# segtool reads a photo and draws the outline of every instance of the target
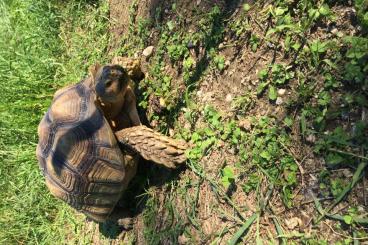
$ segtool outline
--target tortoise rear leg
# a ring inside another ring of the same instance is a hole
[[[120,226],[127,230],[129,230],[133,228],[134,222],[135,221],[134,217],[132,217],[131,213],[126,209],[116,209],[110,214],[109,219],[110,220],[117,223]]]
[[[118,225],[122,227],[127,230],[128,230],[132,229],[134,225],[134,220],[135,222],[134,218],[127,216],[119,219],[118,220]]]

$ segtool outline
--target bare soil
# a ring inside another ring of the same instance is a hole
[[[275,61],[279,63],[290,64],[293,57],[285,57],[282,53],[263,45],[254,53],[246,40],[235,40],[230,30],[219,45],[220,54],[225,57],[226,68],[223,72],[213,69],[208,69],[198,83],[196,95],[193,99],[200,109],[209,104],[213,105],[221,114],[223,118],[235,118],[240,121],[245,120],[250,116],[262,116],[267,115],[282,121],[286,115],[295,114],[286,108],[285,103],[278,105],[263,97],[254,97],[251,105],[245,115],[239,115],[231,108],[235,98],[256,90],[259,70]],[[279,195],[275,193],[268,202],[273,211],[263,215],[259,223],[260,236],[264,238],[273,238],[277,241],[277,233],[272,218],[277,217],[285,232],[291,233],[299,231],[311,235],[315,235],[332,243],[350,235],[348,230],[343,234],[334,230],[335,221],[325,220],[317,226],[313,226],[312,220],[317,214],[310,192],[318,193],[320,198],[325,197],[319,188],[318,175],[326,167],[323,158],[315,155],[310,145],[300,138],[299,127],[294,127],[291,134],[294,141],[293,147],[289,149],[294,158],[299,162],[304,172],[298,176],[300,185],[294,190],[294,206],[289,209],[285,208]],[[221,232],[225,233],[216,244],[225,244],[239,228],[242,224],[236,217],[233,210],[220,195],[214,192],[210,184],[205,181],[201,183],[200,178],[189,169],[180,169],[177,174],[177,186],[184,186],[187,180],[200,184],[189,187],[187,193],[175,195],[172,201],[193,238],[182,234],[177,238],[178,244],[209,244],[216,239]],[[166,11],[165,3],[157,0],[138,1],[136,18],[155,18],[155,11],[158,6],[164,10],[160,20],[169,19],[174,15],[182,15],[187,17],[189,29],[198,18],[195,14],[195,9],[208,9],[216,3],[231,10],[228,22],[235,21],[240,13],[241,5],[237,0],[230,6],[223,1],[200,1],[177,0],[177,13]],[[119,44],[120,36],[128,34],[129,18],[129,8],[133,0],[110,0],[110,16],[113,21],[111,28],[112,37],[111,46],[115,49]],[[238,157],[232,148],[224,143],[223,147],[215,150],[201,160],[201,164],[209,177],[215,179],[219,178],[218,174],[225,165],[234,165],[238,161]],[[167,222],[172,222],[165,206],[167,193],[174,190],[160,183],[167,171],[155,166],[147,165],[157,171],[157,175],[150,177],[150,183],[156,186],[153,193],[158,203],[158,207],[155,230],[159,231],[167,227]],[[243,210],[242,215],[247,218],[257,209],[257,197],[253,194],[247,195],[239,188],[231,192],[230,197],[234,204]],[[145,226],[141,212],[136,215],[136,223],[132,232],[123,232],[110,244],[120,244],[132,239],[138,244],[145,244],[144,233]],[[331,213],[347,209],[353,205],[367,210],[364,200],[364,184],[360,182],[346,200],[342,202]],[[351,6],[339,6],[332,9],[340,18],[333,26],[345,34],[355,33],[355,28],[350,22]],[[186,198],[197,199],[196,206],[196,214],[198,225],[187,219],[188,208]],[[310,35],[318,37],[323,40],[331,38],[333,34],[324,26],[320,26]],[[181,75],[176,66],[165,66],[166,72],[176,79],[179,85],[183,84]],[[297,95],[295,91],[296,84],[290,83],[284,87],[286,93],[282,96],[283,102]],[[267,30],[267,23],[252,23],[253,31],[264,37]],[[353,175],[350,169],[342,169],[332,173],[337,176],[349,178]],[[252,243],[256,241],[254,236],[257,225],[253,225],[249,233],[248,241]],[[178,122],[181,127],[189,127],[184,120],[183,115],[179,114]],[[155,46],[158,38],[153,35],[149,42]],[[148,67],[150,60],[142,59],[143,65]],[[170,244],[169,238],[161,240],[161,244]],[[268,186],[261,186],[261,193],[266,192]],[[329,204],[330,200],[327,196],[324,204]],[[99,232],[91,228],[85,232]],[[201,117],[197,123],[196,127],[200,127]],[[200,59],[200,55],[194,56],[196,60]],[[251,15],[257,15],[257,12],[250,12]],[[96,235],[95,245],[99,243]],[[246,176],[240,181],[246,182]],[[144,204],[139,207],[144,210]]]

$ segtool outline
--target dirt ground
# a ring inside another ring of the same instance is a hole
[[[143,166],[155,171],[155,175],[150,175],[150,194],[155,198],[157,210],[153,229],[159,231],[175,226],[176,221],[171,219],[166,204],[170,195],[170,202],[174,204],[177,211],[187,232],[179,235],[175,240],[180,244],[226,244],[242,224],[232,206],[214,190],[209,182],[202,179],[187,167],[174,172],[175,186],[164,185],[172,178],[172,172],[143,162]],[[252,52],[252,47],[245,40],[239,39],[228,29],[222,41],[216,45],[221,56],[225,57],[225,69],[221,71],[209,68],[205,70],[197,85],[193,101],[200,109],[211,103],[224,119],[245,120],[249,115],[258,117],[267,115],[281,121],[288,115],[294,113],[284,103],[276,104],[262,97],[252,97],[249,108],[245,110],[245,116],[239,116],[232,107],[234,99],[257,89],[258,73],[263,67],[275,61],[288,64],[292,61],[292,57],[287,57],[282,53],[269,48],[266,40],[262,40],[256,52]],[[311,193],[316,193],[325,205],[329,203],[332,198],[321,193],[318,180],[319,173],[326,168],[324,159],[314,153],[311,144],[300,138],[299,126],[294,126],[290,133],[293,140],[292,146],[289,150],[302,169],[298,176],[299,185],[293,190],[294,204],[291,208],[284,207],[279,193],[273,193],[269,200],[269,210],[263,214],[258,224],[252,226],[247,236],[250,243],[256,243],[256,229],[262,239],[272,238],[277,242],[277,232],[273,219],[277,218],[285,232],[297,238],[299,232],[324,239],[330,244],[348,237],[349,229],[343,234],[334,230],[335,221],[325,219],[318,226],[313,225],[313,219],[317,214]],[[179,14],[187,17],[188,30],[195,27],[198,17],[192,9],[209,9],[216,4],[227,11],[227,23],[235,22],[240,15],[243,1],[198,1],[176,0],[176,13],[169,11],[171,1],[145,0],[136,2],[136,12],[134,19],[155,18],[156,9],[161,7],[162,13],[158,20],[166,21]],[[110,0],[111,31],[112,35],[111,48],[118,48],[120,37],[129,33],[129,9],[135,1]],[[218,179],[218,174],[225,165],[235,166],[239,157],[232,147],[224,143],[222,147],[214,150],[199,161],[209,178]],[[133,239],[137,245],[148,243],[144,237],[146,226],[143,219],[146,202],[138,205],[135,225],[133,231],[120,233],[115,239],[111,240],[111,244],[122,244]],[[235,206],[241,209],[241,215],[247,218],[257,211],[258,199],[253,191],[247,196],[239,187],[231,192],[230,197]],[[334,208],[333,213],[348,209],[352,205],[357,206],[367,211],[365,194],[368,190],[366,180],[359,182],[347,199]],[[349,21],[349,15],[353,11],[351,6],[336,6],[333,10],[340,17],[336,24],[335,28],[347,35],[355,32],[355,28]],[[165,66],[167,74],[171,75],[179,87],[184,85],[180,65]],[[291,82],[283,87],[285,93],[280,97],[284,101],[297,95],[295,88],[296,84]],[[309,35],[316,36],[323,40],[331,38],[332,33],[322,26]],[[267,23],[251,23],[254,32],[262,36],[268,31]],[[337,169],[333,174],[343,178],[350,178],[353,174],[352,169]],[[180,127],[190,128],[184,117],[184,113],[179,113],[177,121]],[[190,208],[188,204],[195,205],[195,213],[198,223],[187,218]],[[150,34],[149,45],[157,46],[158,38],[153,28]],[[206,50],[201,49],[192,55],[198,63]],[[160,244],[173,244],[173,240],[170,236],[161,238]],[[95,233],[97,245],[99,229],[93,229],[91,224],[86,233]],[[142,58],[143,70],[148,70],[151,60]],[[195,128],[200,128],[203,123],[203,115],[199,115]],[[172,193],[186,185],[186,193]],[[268,186],[261,186],[261,193],[267,193]],[[247,180],[247,176],[243,176],[242,182]],[[194,204],[187,199],[195,199]],[[176,134],[174,126],[171,133]],[[249,15],[258,15],[255,11]],[[189,232],[193,237],[186,237]],[[156,126],[154,121],[150,126]]]

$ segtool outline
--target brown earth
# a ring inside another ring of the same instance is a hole
[[[198,82],[197,92],[193,99],[200,109],[209,104],[213,105],[221,114],[223,119],[228,118],[234,118],[240,121],[247,121],[249,116],[260,116],[267,115],[281,121],[287,115],[295,115],[295,111],[288,111],[284,102],[296,95],[295,89],[296,85],[292,83],[285,85],[286,93],[281,97],[284,103],[277,105],[262,97],[253,96],[250,105],[242,116],[237,114],[233,107],[234,98],[256,90],[258,79],[257,74],[259,70],[274,62],[292,64],[292,58],[284,56],[277,48],[268,48],[275,44],[262,40],[259,49],[253,53],[247,40],[236,40],[229,30],[218,47],[221,53],[225,58],[226,69],[222,72],[210,68]],[[298,176],[300,185],[294,190],[294,206],[289,209],[285,208],[280,197],[277,193],[271,196],[269,203],[272,211],[266,212],[259,221],[260,236],[265,240],[278,237],[273,221],[276,216],[284,230],[290,233],[299,231],[310,235],[314,234],[331,242],[340,240],[349,235],[349,230],[344,234],[334,231],[335,221],[325,220],[318,226],[312,226],[312,220],[317,214],[310,192],[320,193],[318,175],[325,167],[324,160],[314,154],[311,146],[300,138],[299,127],[294,127],[291,133],[294,140],[293,147],[288,150],[299,164],[302,173]],[[178,244],[209,244],[214,241],[218,244],[225,244],[243,223],[237,218],[233,209],[211,186],[207,181],[201,182],[200,178],[188,168],[178,172],[176,186],[184,186],[189,181],[192,185],[186,193],[173,194],[175,207],[193,237],[188,237],[183,233],[177,239]],[[232,6],[223,1],[198,1],[178,0],[176,14],[165,10],[170,1],[144,0],[137,3],[137,11],[134,18],[155,18],[156,8],[160,7],[163,11],[160,20],[167,20],[176,15],[186,16],[188,20],[188,29],[195,28],[194,24],[198,18],[192,10],[199,9],[208,9],[215,4],[219,4],[223,8],[228,8],[229,14],[227,22],[235,21],[240,13],[242,1],[233,1]],[[155,186],[151,191],[158,203],[155,230],[160,231],[169,226],[168,223],[174,222],[169,216],[168,210],[164,208],[167,201],[167,193],[173,193],[172,188],[161,184],[167,179],[164,175],[170,175],[167,171],[145,164],[157,171],[157,175],[151,177],[150,182]],[[112,36],[111,44],[112,48],[118,47],[121,36],[128,34],[129,20],[129,7],[135,1],[110,0],[110,16],[112,20],[111,30]],[[201,160],[201,164],[207,175],[213,179],[219,179],[218,174],[225,165],[235,166],[238,157],[232,148],[224,143],[222,148],[214,150]],[[234,204],[242,210],[242,216],[248,218],[257,208],[257,198],[254,193],[246,196],[242,190],[238,188],[232,192],[230,197]],[[111,244],[122,244],[133,239],[138,244],[145,244],[144,233],[145,226],[142,213],[138,212],[133,232],[122,232],[116,239],[111,240]],[[353,204],[365,209],[364,202],[364,182],[360,182],[345,201],[341,202],[332,212],[337,212],[348,208]],[[355,29],[349,22],[348,17],[352,10],[349,6],[337,6],[333,10],[340,18],[336,23],[335,28],[346,34],[354,33]],[[189,199],[197,200],[195,214],[199,224],[187,219]],[[183,84],[182,78],[177,65],[164,67],[168,74],[172,74],[178,84]],[[321,39],[329,39],[334,35],[323,26],[308,35],[317,36]],[[263,37],[268,28],[267,23],[251,23],[256,33]],[[332,174],[348,178],[353,174],[350,169],[340,169]],[[248,241],[253,244],[256,238],[254,236],[257,225],[253,224],[248,236]],[[95,234],[95,245],[100,243],[97,229],[89,228],[85,232]],[[180,113],[178,120],[180,127],[189,127]],[[150,43],[155,46],[158,39],[153,33]],[[161,240],[160,244],[171,244],[169,237]],[[200,127],[203,122],[201,114],[195,126]],[[144,66],[148,67],[151,61],[142,59]],[[261,186],[261,193],[266,193],[268,186]],[[142,212],[145,204],[137,205]],[[192,56],[198,61],[202,56]],[[245,182],[248,178],[245,176],[240,182]],[[249,15],[256,15],[260,13],[250,12]],[[329,197],[323,202],[329,203]],[[88,228],[94,225],[88,223]],[[293,118],[298,122],[300,118]]]

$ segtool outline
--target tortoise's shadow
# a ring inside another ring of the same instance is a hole
[[[185,163],[180,167],[176,169],[170,169],[152,162],[153,161],[148,161],[142,158],[139,163],[136,176],[132,180],[129,185],[127,189],[123,194],[116,207],[114,211],[120,209],[130,211],[131,217],[135,219],[137,217],[143,212],[146,206],[146,203],[149,197],[145,195],[148,188],[154,186],[159,187],[177,178],[181,172],[185,170]],[[107,238],[114,239],[118,237],[120,233],[125,230],[116,223],[118,222],[111,221],[107,221],[99,224],[99,230],[102,235]]]

